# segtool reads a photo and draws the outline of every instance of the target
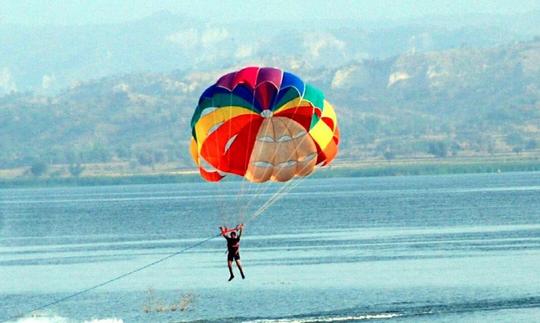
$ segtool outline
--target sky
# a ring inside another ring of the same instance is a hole
[[[432,15],[457,16],[476,13],[491,14],[512,14],[540,10],[540,0],[518,0],[519,6],[512,0],[414,0],[407,1],[385,0],[313,0],[309,1],[279,0],[250,1],[242,0],[216,1],[202,1],[164,0],[160,1],[138,0],[40,0],[1,0],[0,5],[0,23],[32,25],[46,25],[51,24],[60,25],[116,23],[139,19],[164,10],[210,21],[231,21],[248,20],[255,21],[280,19],[284,20],[301,19],[308,20],[325,19],[344,19],[373,20],[383,19],[398,20]]]

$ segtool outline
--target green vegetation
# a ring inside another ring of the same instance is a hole
[[[70,174],[75,177],[79,177],[83,172],[85,168],[82,164],[78,163],[70,164],[68,169]]]
[[[124,176],[98,176],[75,178],[71,177],[51,178],[22,178],[0,179],[0,188],[13,187],[34,187],[57,186],[87,186],[110,185],[152,184],[161,184],[187,182],[194,182],[201,181],[199,174],[184,174],[180,175],[162,174],[156,175]]]
[[[448,148],[446,143],[441,141],[437,142],[433,142],[429,143],[428,148],[428,153],[433,155],[436,157],[442,158],[447,157],[448,153]]]
[[[30,170],[31,174],[37,177],[44,175],[46,173],[48,166],[45,162],[41,161],[36,161],[34,162],[33,162],[30,168]]]
[[[489,161],[485,162],[478,160],[477,161],[465,163],[429,163],[407,164],[394,164],[357,168],[340,168],[324,169],[313,175],[315,177],[364,177],[387,176],[403,176],[426,175],[442,175],[455,174],[478,173],[524,172],[525,171],[540,171],[540,160]]]
[[[360,165],[347,165],[333,166],[319,169],[309,177],[313,178],[346,177],[404,176],[425,175],[440,175],[474,173],[492,173],[511,172],[540,171],[540,158],[509,158],[481,159],[473,158],[459,160],[445,159],[414,161],[416,160],[397,160],[372,162]],[[0,188],[17,187],[64,186],[126,185],[135,184],[143,184],[190,183],[204,182],[196,171],[180,173],[164,173],[141,175],[114,176],[110,175],[77,177],[17,177],[0,179]],[[234,176],[228,176],[225,181],[238,181],[242,179]]]

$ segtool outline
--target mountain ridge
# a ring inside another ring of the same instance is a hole
[[[518,153],[525,150],[536,151],[540,140],[540,48],[540,39],[526,42],[517,42],[486,49],[466,48],[404,54],[385,59],[368,59],[345,62],[339,67],[316,67],[284,61],[282,68],[295,72],[305,80],[322,89],[337,111],[342,135],[340,160],[353,160],[376,157],[385,158],[425,156],[472,156],[502,153]],[[117,75],[79,83],[50,96],[29,93],[17,93],[0,97],[0,168],[28,165],[38,159],[51,164],[79,162],[83,163],[121,161],[162,163],[173,162],[186,168],[192,165],[188,152],[190,118],[201,92],[221,75],[241,66],[230,66],[211,70],[182,69],[166,73],[142,73]],[[275,65],[277,58],[269,58],[269,65]]]
[[[341,61],[348,61],[356,59],[384,59],[410,51],[423,52],[468,46],[482,48],[531,38],[540,20],[540,11],[521,15],[496,17],[483,15],[465,20],[455,18],[425,17],[411,20],[387,21],[298,21],[292,22],[272,21],[253,24],[248,28],[238,22],[208,22],[186,15],[167,12],[159,12],[144,18],[113,24],[61,26],[46,25],[38,27],[0,24],[0,95],[15,92],[32,91],[45,94],[54,94],[76,82],[126,73],[155,72],[163,73],[175,69],[213,70],[225,66],[244,65],[271,57],[309,62],[314,66],[329,68],[339,67]]]

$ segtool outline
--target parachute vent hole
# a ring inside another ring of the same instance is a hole
[[[260,136],[262,137],[258,137],[257,140],[263,142],[274,142],[274,139],[270,136]]]
[[[231,146],[234,142],[238,135],[237,133],[236,135],[232,136],[227,142],[225,146],[225,151],[224,151],[225,153],[229,150]]]
[[[288,161],[282,162],[277,165],[278,167],[283,168],[296,166],[297,162],[298,161],[290,160]]]
[[[209,130],[207,135],[209,135],[215,131],[222,125],[223,125],[224,122],[220,122],[212,126]]]
[[[213,112],[218,109],[215,107],[207,107],[209,108],[205,108],[201,113],[201,117],[202,117],[209,114]]]
[[[296,139],[302,137],[308,133],[304,130],[305,131],[301,131],[297,133],[293,136],[293,139]]]
[[[287,142],[292,140],[292,137],[287,135],[286,135],[279,137],[277,140],[277,142]]]
[[[301,162],[304,162],[313,160],[316,156],[317,154],[315,153],[311,153],[313,154],[310,154],[304,157],[299,158],[300,163]]]
[[[257,167],[268,168],[273,167],[273,164],[268,162],[262,161],[256,161],[252,163],[254,164],[253,165]]]
[[[269,118],[273,116],[273,112],[270,110],[266,109],[262,111],[260,115],[264,118]]]
[[[216,168],[209,163],[203,158],[200,158],[200,167],[201,167],[207,171],[216,171]]]

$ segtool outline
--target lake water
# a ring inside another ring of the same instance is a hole
[[[511,322],[540,320],[540,173],[510,173],[506,174],[362,178],[307,179],[295,183],[279,193],[282,185],[250,186],[238,182],[182,184],[0,190],[0,321],[93,286],[167,256],[217,234],[218,225],[248,222],[242,239],[241,256],[247,278],[228,281],[224,240],[218,237],[127,277],[39,311],[31,318],[16,318],[16,322],[172,322],[198,320],[268,322],[313,322],[383,320],[399,322]],[[274,202],[257,218],[249,220],[269,199]]]

